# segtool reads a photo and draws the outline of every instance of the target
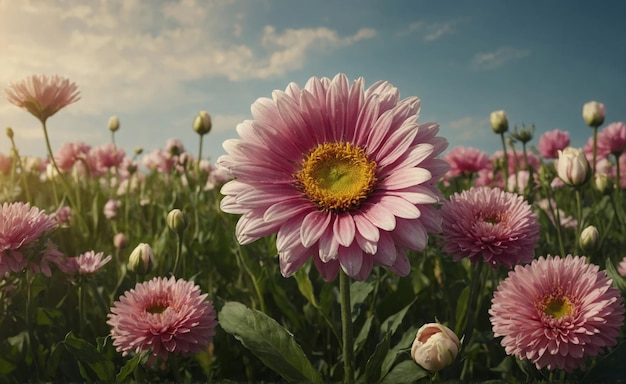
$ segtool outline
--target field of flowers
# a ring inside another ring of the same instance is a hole
[[[626,380],[623,296],[626,292],[626,220],[623,190],[626,186],[626,124],[619,122],[605,123],[605,107],[595,100],[583,106],[583,120],[589,127],[589,141],[583,149],[571,148],[568,132],[554,130],[534,138],[534,126],[510,128],[504,110],[490,114],[494,137],[503,149],[491,155],[468,147],[449,148],[436,123],[419,121],[420,100],[416,97],[400,98],[399,89],[383,81],[366,86],[363,79],[350,82],[342,73],[333,78],[312,78],[303,86],[292,84],[252,104],[252,119],[237,125],[238,138],[223,143],[226,154],[212,164],[202,156],[203,138],[211,133],[211,116],[202,110],[189,124],[198,135],[198,148],[186,148],[174,138],[161,148],[127,153],[115,145],[115,133],[122,128],[117,117],[109,119],[111,142],[95,146],[73,141],[51,149],[49,135],[54,135],[54,115],[64,108],[80,108],[78,86],[61,76],[31,76],[5,88],[7,101],[27,111],[41,122],[48,156],[44,159],[22,155],[12,127],[6,130],[12,150],[0,156],[0,383],[45,382],[432,382],[613,382]]]

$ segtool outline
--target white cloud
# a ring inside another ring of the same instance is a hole
[[[375,36],[375,30],[362,29],[344,37],[328,27],[278,30],[270,25],[259,31],[248,30],[246,35],[253,35],[255,40],[242,40],[247,28],[253,28],[246,23],[246,18],[251,17],[248,2],[187,0],[158,2],[154,1],[126,0],[121,2],[68,0],[62,2],[43,0],[20,1],[0,0],[0,87],[34,73],[62,74],[78,84],[82,95],[81,108],[72,113],[91,115],[102,113],[133,111],[158,105],[163,109],[173,109],[197,96],[201,91],[190,91],[186,84],[212,78],[223,78],[233,81],[241,81],[279,76],[296,69],[302,68],[311,54],[327,52]]]
[[[432,22],[416,21],[411,23],[404,29],[397,34],[400,36],[404,36],[415,33],[419,33],[422,39],[427,42],[432,42],[444,36],[452,34],[456,31],[454,27],[458,24],[458,21],[451,21],[437,22]]]
[[[481,137],[486,137],[493,134],[490,128],[490,124],[488,118],[479,118],[472,116],[467,116],[450,121],[446,125],[442,124],[442,132],[451,130],[455,133],[452,135],[448,134],[448,137],[454,137],[454,141],[459,143],[477,140]]]
[[[526,57],[530,55],[530,50],[516,49],[508,47],[503,47],[497,49],[497,50],[485,53],[480,53],[475,55],[471,62],[471,67],[476,70],[489,70],[497,68],[507,63]]]

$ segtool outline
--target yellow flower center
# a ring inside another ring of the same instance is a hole
[[[323,211],[344,212],[358,207],[368,196],[372,191],[376,182],[376,163],[368,159],[363,149],[348,142],[321,143],[310,152],[301,165],[301,170],[294,176],[297,181],[298,188]]]
[[[543,310],[544,314],[553,317],[551,318],[559,319],[570,314],[572,310],[571,302],[565,297],[550,297],[544,302],[544,306]]]
[[[168,305],[166,304],[154,304],[152,305],[146,309],[147,312],[153,314],[160,314],[164,312],[168,307]]]

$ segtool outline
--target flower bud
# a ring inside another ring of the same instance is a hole
[[[9,139],[13,139],[14,137],[14,132],[11,127],[7,127],[6,130],[6,134]]]
[[[114,245],[116,249],[121,249],[126,247],[128,241],[126,236],[125,235],[125,234],[120,232],[115,235],[113,241]]]
[[[607,174],[601,173],[597,173],[595,177],[594,184],[595,189],[599,192],[604,195],[610,195],[613,191],[613,185],[611,180]]]
[[[588,226],[581,232],[579,241],[581,248],[585,251],[589,251],[594,250],[596,246],[599,238],[599,232],[595,226]]]
[[[555,164],[559,178],[566,184],[574,186],[581,186],[587,181],[590,175],[590,169],[589,164],[582,150],[570,147],[568,147],[563,150],[558,150],[558,158]]]
[[[596,101],[591,101],[584,104],[582,116],[588,126],[593,127],[597,127],[601,125],[604,121],[605,117],[605,105]]]
[[[417,333],[411,349],[411,355],[414,361],[426,370],[433,371],[438,371],[452,364],[459,351],[460,345],[460,341],[454,332],[444,325],[437,323],[430,323],[422,326]]]
[[[104,215],[107,219],[112,220],[116,218],[117,216],[118,211],[121,205],[119,200],[113,199],[109,199],[105,205],[103,211]]]
[[[209,133],[212,127],[212,123],[211,118],[209,113],[205,111],[201,111],[194,120],[193,125],[193,129],[197,134],[203,135]]]
[[[490,119],[492,128],[495,133],[500,134],[505,133],[508,129],[508,120],[506,114],[504,110],[500,110],[491,112]]]
[[[138,275],[145,275],[149,273],[152,269],[154,265],[154,257],[152,249],[147,243],[140,243],[132,252],[129,258],[128,265],[128,269],[137,274]]]
[[[118,117],[116,116],[111,116],[109,119],[108,123],[108,127],[111,132],[116,132],[120,127],[120,122]]]
[[[173,231],[180,235],[184,232],[188,224],[187,218],[185,213],[179,209],[174,209],[168,213],[166,220],[168,227]]]
[[[139,155],[143,153],[143,148],[141,147],[136,147],[134,151],[135,155]]]
[[[532,140],[535,129],[535,127],[533,123],[530,128],[527,129],[523,123],[522,126],[519,132],[517,127],[514,128],[514,131],[512,135],[515,139],[523,143],[527,143]]]

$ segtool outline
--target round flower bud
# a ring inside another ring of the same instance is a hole
[[[125,235],[125,234],[120,232],[115,235],[113,241],[114,245],[116,249],[121,249],[125,247],[126,247],[128,241],[126,236]]]
[[[587,181],[590,175],[590,169],[589,164],[582,150],[570,147],[568,147],[563,150],[558,150],[558,158],[555,164],[559,178],[566,184],[574,186],[581,186]]]
[[[604,195],[609,195],[611,194],[613,190],[613,186],[612,182],[608,176],[609,175],[607,175],[603,173],[597,173],[595,177],[594,183],[595,189],[599,192]]]
[[[109,119],[108,123],[108,127],[111,132],[116,132],[120,127],[120,122],[118,117],[116,116],[111,116]]]
[[[596,247],[599,237],[599,232],[595,226],[588,226],[581,232],[579,242],[581,247],[585,252],[592,251]]]
[[[491,112],[490,117],[491,125],[494,132],[498,134],[505,133],[508,129],[508,120],[506,114],[504,110],[500,110]]]
[[[134,151],[135,155],[139,155],[143,153],[143,148],[141,147],[136,147]]]
[[[527,143],[532,140],[535,128],[534,124],[532,124],[530,128],[526,128],[526,127],[523,123],[522,126],[519,132],[517,127],[514,128],[513,137],[517,140],[523,143]]]
[[[188,224],[187,218],[185,213],[179,209],[172,209],[167,216],[167,224],[170,229],[178,234],[182,234],[186,228]]]
[[[212,123],[211,118],[209,113],[205,111],[201,111],[194,120],[193,125],[193,129],[197,134],[203,135],[209,133],[212,127]]]
[[[605,105],[596,101],[591,101],[584,104],[582,116],[588,126],[593,127],[597,127],[601,125],[604,121],[605,117]]]
[[[129,258],[128,265],[128,269],[138,275],[144,275],[149,274],[152,269],[154,265],[154,257],[152,249],[149,244],[145,243],[140,243],[132,252]]]
[[[14,132],[11,127],[7,127],[6,130],[6,134],[9,139],[13,139],[14,137]]]
[[[414,361],[426,370],[433,371],[438,371],[452,364],[458,354],[460,346],[460,341],[454,332],[444,325],[437,323],[430,323],[422,326],[417,333],[411,349],[411,355]]]

